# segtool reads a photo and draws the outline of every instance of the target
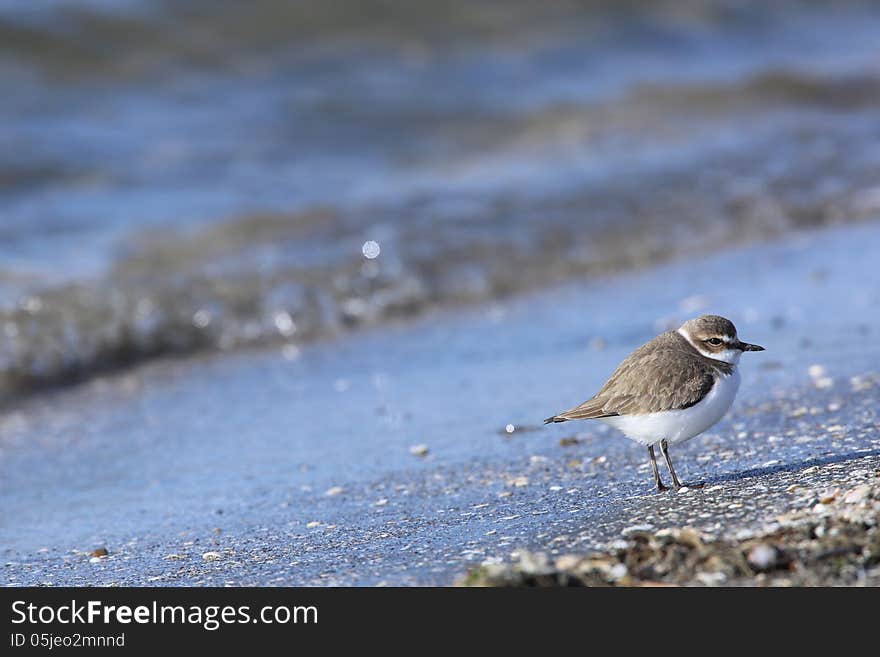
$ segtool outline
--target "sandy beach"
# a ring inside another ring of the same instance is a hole
[[[880,6],[856,0],[833,2],[542,0],[249,1],[70,0],[33,3],[0,1],[0,78],[9,91],[0,105],[0,471],[0,561],[7,586],[731,585],[878,585],[880,230]],[[656,494],[646,451],[605,425],[586,422],[544,426],[543,419],[589,398],[633,348],[703,312],[730,317],[743,340],[767,347],[743,357],[740,393],[724,420],[671,454],[685,491]]]
[[[517,561],[526,551],[555,556],[588,552],[635,533],[690,527],[706,538],[733,539],[764,528],[780,515],[813,508],[825,490],[845,491],[876,480],[880,461],[877,403],[880,380],[880,351],[876,339],[880,283],[876,271],[880,224],[866,224],[790,234],[784,241],[740,248],[614,276],[579,281],[484,306],[430,313],[418,319],[289,352],[280,347],[156,362],[26,400],[5,414],[0,425],[0,539],[6,585],[452,585],[472,569]],[[601,426],[587,423],[540,427],[543,416],[589,397],[626,353],[659,331],[701,312],[719,312],[735,320],[742,338],[764,345],[768,351],[744,357],[742,390],[728,417],[675,452],[681,480],[704,485],[678,494],[655,494],[643,449]],[[847,576],[846,584],[877,580],[874,572]]]

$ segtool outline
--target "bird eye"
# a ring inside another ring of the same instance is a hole
[[[706,342],[711,345],[716,346],[720,345],[722,344],[722,340],[716,337],[712,337],[714,338],[707,339]]]

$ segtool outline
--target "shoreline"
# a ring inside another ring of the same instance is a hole
[[[0,540],[7,584],[206,585],[242,584],[389,585],[451,584],[472,566],[509,561],[511,552],[547,550],[553,558],[606,544],[628,527],[651,524],[653,531],[686,525],[716,536],[762,522],[768,512],[787,513],[800,495],[788,489],[802,478],[807,489],[826,487],[874,467],[880,447],[876,401],[880,382],[880,352],[867,321],[880,296],[869,246],[880,241],[880,224],[811,233],[791,242],[754,246],[584,284],[572,284],[483,308],[433,314],[420,320],[307,349],[291,361],[276,349],[155,364],[30,401],[2,417],[0,457]],[[622,357],[669,322],[711,311],[723,308],[736,320],[742,336],[769,348],[764,358],[743,363],[743,384],[731,414],[711,431],[681,446],[675,456],[681,480],[707,483],[682,495],[655,496],[642,450],[596,424],[530,429],[556,407],[598,385]],[[713,300],[715,281],[724,281],[724,295]]]
[[[111,279],[136,277],[146,262],[131,264],[135,271],[126,273],[123,268],[85,286],[79,283],[24,296],[19,308],[0,310],[0,319],[9,338],[5,367],[0,372],[0,408],[10,409],[26,400],[75,387],[99,379],[135,372],[140,367],[164,360],[186,360],[197,356],[232,355],[251,350],[282,348],[293,358],[314,344],[326,344],[396,325],[415,326],[434,315],[480,312],[491,306],[512,304],[562,288],[580,285],[595,286],[624,276],[749,249],[757,249],[802,240],[823,232],[833,235],[840,231],[870,229],[879,222],[863,218],[841,224],[832,223],[809,229],[791,227],[780,233],[734,237],[726,243],[715,234],[694,254],[694,244],[682,251],[645,251],[642,255],[620,260],[601,260],[571,267],[564,273],[541,265],[541,253],[532,262],[522,261],[510,266],[524,269],[517,276],[534,277],[508,290],[503,279],[495,283],[461,279],[464,289],[440,286],[415,269],[402,276],[385,277],[379,264],[368,260],[350,263],[344,285],[332,293],[316,282],[321,273],[282,281],[266,289],[226,279],[200,282],[199,304],[187,305],[186,299],[193,291],[176,290],[174,285],[151,292],[135,287],[126,291],[115,289]],[[263,309],[237,318],[232,309],[248,297],[247,305]],[[75,354],[63,352],[63,345],[78,345]],[[269,220],[282,230],[282,217]],[[21,336],[28,336],[29,343],[15,344]],[[217,316],[205,309],[213,306],[220,309]],[[618,237],[606,235],[614,248]]]

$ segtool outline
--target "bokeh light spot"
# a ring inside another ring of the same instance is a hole
[[[362,247],[362,253],[364,257],[371,260],[376,258],[380,254],[381,250],[379,243],[373,240],[369,240],[364,243]]]

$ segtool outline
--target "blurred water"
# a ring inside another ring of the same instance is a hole
[[[880,41],[880,9],[870,3],[748,2],[402,2],[178,2],[60,0],[40,3],[0,2],[0,78],[6,91],[0,106],[0,200],[0,393],[7,395],[157,355],[278,340],[297,342],[459,301],[483,301],[573,276],[606,272],[825,223],[877,218],[880,207]],[[365,262],[360,247],[370,239],[381,244],[381,256]]]

